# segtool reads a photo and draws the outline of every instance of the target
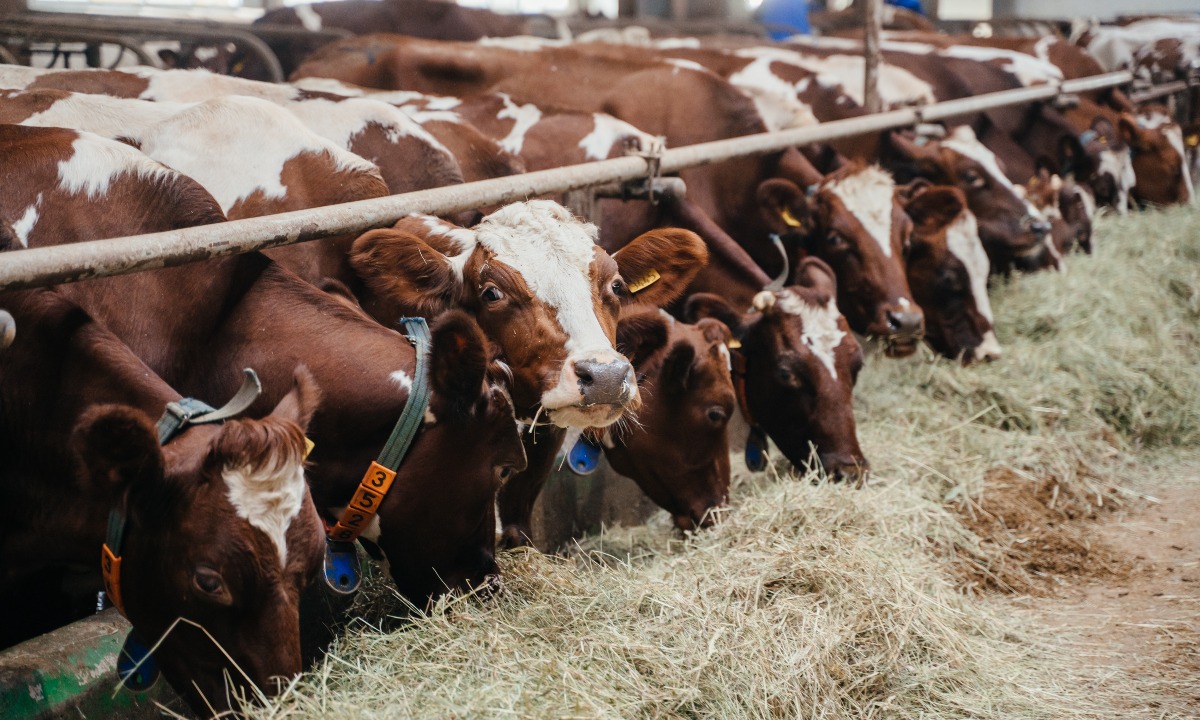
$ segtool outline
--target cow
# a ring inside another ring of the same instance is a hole
[[[90,315],[56,291],[36,290],[0,293],[0,302],[20,323],[21,333],[0,357],[0,448],[6,461],[0,467],[0,505],[5,520],[0,541],[7,558],[0,582],[6,612],[13,612],[13,598],[44,598],[46,587],[31,586],[31,580],[67,566],[90,568],[91,606],[99,589],[102,546],[121,558],[111,599],[133,625],[133,632],[146,647],[160,641],[152,655],[169,682],[201,716],[235,709],[230,697],[263,691],[271,696],[302,670],[299,634],[299,595],[320,571],[324,531],[304,480],[305,430],[317,409],[320,391],[307,370],[298,367],[287,391],[265,417],[189,426],[163,444],[154,423],[181,396]],[[38,624],[47,611],[44,601],[25,610],[20,623],[6,623],[6,643],[14,640],[10,633],[35,633],[51,629]],[[106,531],[115,516],[124,526],[119,543]]]
[[[954,187],[930,186],[922,180],[896,191],[913,226],[911,243],[906,260],[906,271],[917,302],[925,310],[926,326],[925,339],[938,353],[966,364],[979,360],[988,361],[998,359],[1002,352],[994,331],[994,321],[987,292],[989,261],[978,235],[977,223],[961,191]]]
[[[1136,119],[1124,114],[1118,124],[1118,133],[1131,149],[1133,169],[1137,182],[1132,191],[1133,199],[1140,205],[1192,204],[1196,199],[1182,128],[1173,120],[1166,107],[1150,105],[1140,109]]]
[[[316,444],[308,477],[316,506],[328,523],[336,521],[405,409],[414,377],[417,350],[406,338],[351,309],[260,254],[251,253],[184,267],[175,267],[63,286],[60,291],[102,321],[160,376],[182,392],[201,397],[231,396],[238,378],[229,368],[254,366],[267,390],[249,413],[261,416],[280,399],[279,389],[297,364],[306,364],[327,398],[310,423],[308,435]],[[480,364],[490,356],[472,319],[461,319],[434,324],[434,365],[458,371],[432,374],[430,408],[368,534],[382,550],[400,590],[418,607],[449,590],[468,590],[495,574],[495,499],[500,485],[526,466],[503,368]],[[20,245],[34,247],[207,224],[224,220],[217,202],[197,184],[122,143],[63,129],[0,126],[0,176],[11,190],[0,201],[0,215],[11,218]],[[461,437],[489,438],[488,442],[462,449]]]
[[[711,525],[728,499],[730,483],[730,459],[727,426],[737,407],[731,372],[730,329],[718,320],[706,318],[693,325],[682,322],[657,309],[635,309],[622,315],[617,330],[617,343],[633,363],[644,400],[636,422],[604,429],[599,441],[612,468],[635,481],[652,500],[671,513],[676,527],[688,531]]]
[[[640,400],[633,367],[613,346],[621,306],[631,304],[666,305],[684,289],[703,264],[707,254],[699,237],[685,230],[653,230],[642,235],[611,257],[598,244],[596,227],[576,220],[566,209],[551,201],[539,200],[505,206],[468,230],[432,216],[409,216],[390,228],[366,232],[354,242],[349,259],[362,286],[354,290],[366,311],[384,323],[403,314],[429,315],[457,306],[474,314],[514,375],[513,398],[518,418],[529,430],[526,446],[530,468],[506,484],[499,496],[504,542],[507,547],[528,543],[530,512],[568,428],[607,427],[638,407]]]
[[[728,326],[740,347],[734,350],[734,377],[745,422],[770,436],[783,454],[798,469],[815,465],[832,479],[859,483],[865,481],[869,465],[858,444],[851,392],[864,361],[861,348],[837,308],[836,279],[831,269],[818,258],[805,258],[796,270],[797,283],[779,290],[763,290],[755,295],[751,309],[744,311],[717,293],[695,293],[688,298],[683,314],[693,321],[714,317]]]

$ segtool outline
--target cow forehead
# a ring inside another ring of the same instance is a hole
[[[228,499],[238,516],[267,535],[276,546],[281,567],[287,566],[287,531],[302,509],[307,491],[301,459],[296,452],[283,452],[259,466],[226,466],[222,473]]]
[[[894,182],[892,176],[876,166],[869,166],[848,176],[827,181],[823,188],[837,196],[851,213],[855,215],[878,244],[886,257],[892,257],[891,231],[894,190]]]
[[[987,280],[990,269],[990,263],[978,234],[977,222],[973,213],[965,209],[946,229],[947,248],[965,266],[969,279],[973,298],[977,309],[990,323],[994,322],[987,291]]]
[[[837,380],[836,358],[835,351],[847,335],[840,327],[839,322],[841,315],[832,296],[823,304],[815,304],[792,289],[786,288],[776,292],[776,306],[781,312],[801,318],[802,328],[801,340],[829,372],[833,379]]]
[[[946,139],[941,142],[941,146],[950,150],[979,164],[998,184],[1016,194],[1016,188],[1000,168],[995,155],[981,143],[969,129],[964,126],[960,126]]]

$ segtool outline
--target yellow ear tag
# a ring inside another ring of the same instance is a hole
[[[631,293],[637,293],[661,279],[660,273],[656,269],[651,269],[647,274],[638,280],[629,284],[628,288]]]
[[[1190,147],[1195,147],[1200,146],[1200,134],[1189,134],[1186,139],[1186,144]]]
[[[790,213],[790,209],[784,208],[781,213],[781,217],[787,226],[792,227],[800,227],[801,223]]]
[[[727,348],[732,349],[739,349],[742,347],[742,343],[736,338],[732,338],[726,344]]]
[[[307,437],[305,437],[305,450],[303,455],[303,459],[307,459],[315,447],[315,443]]]

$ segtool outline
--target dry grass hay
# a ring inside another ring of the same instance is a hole
[[[871,357],[856,394],[862,444],[875,470],[862,491],[773,472],[737,478],[731,512],[712,530],[684,538],[663,517],[643,528],[615,529],[582,542],[568,558],[519,553],[504,558],[505,589],[497,598],[449,600],[391,632],[374,629],[400,608],[381,584],[371,613],[339,639],[325,663],[296,682],[279,700],[250,712],[255,718],[566,717],[1013,718],[1116,717],[1104,697],[1064,672],[1057,638],[1033,636],[972,591],[1050,592],[1059,573],[1121,572],[1121,559],[1110,557],[1070,530],[1106,508],[1137,499],[1137,477],[1196,459],[1200,423],[1200,214],[1189,208],[1101,221],[1096,257],[1071,257],[1069,274],[1019,277],[994,289],[1004,360],[968,369],[928,356],[900,362]],[[1021,546],[1054,523],[1063,532]]]

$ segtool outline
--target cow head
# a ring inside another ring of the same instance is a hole
[[[958,126],[942,140],[915,141],[895,132],[889,134],[888,148],[896,156],[897,171],[905,181],[921,176],[934,183],[954,186],[961,190],[977,220],[980,238],[988,254],[993,272],[1008,272],[1013,266],[1025,270],[1059,266],[1048,239],[1051,227],[1025,200],[1020,190],[1005,176],[994,154],[979,142],[970,126]]]
[[[1163,109],[1149,109],[1134,117],[1125,113],[1118,121],[1118,131],[1122,140],[1131,148],[1133,169],[1137,179],[1132,194],[1139,204],[1166,205],[1191,203],[1195,195],[1188,166],[1183,131]]]
[[[421,431],[422,442],[415,444],[405,460],[405,483],[397,482],[382,502],[377,519],[362,536],[377,545],[400,592],[419,607],[449,590],[467,590],[498,574],[494,554],[496,531],[495,503],[498,490],[512,476],[526,467],[526,459],[508,390],[508,377],[502,365],[489,360],[490,346],[475,320],[461,310],[441,314],[431,328],[432,343],[429,371],[432,393]]]
[[[1001,352],[993,330],[993,319],[987,292],[989,262],[978,235],[976,222],[960,190],[950,187],[920,187],[922,181],[916,181],[900,195],[905,198],[905,210],[914,223],[911,250],[908,257],[907,274],[917,302],[926,312],[926,340],[940,354],[966,362],[997,359]]]
[[[714,317],[725,323],[740,342],[746,369],[744,378],[747,420],[762,427],[793,465],[804,466],[814,451],[824,469],[833,479],[863,480],[869,465],[858,444],[851,392],[863,363],[862,351],[836,304],[837,287],[833,271],[821,260],[807,257],[796,270],[797,284],[776,292],[764,291],[755,297],[753,310],[742,314],[719,296],[699,293],[689,297],[685,310],[690,318]]]
[[[906,356],[912,354],[924,331],[924,315],[913,299],[904,271],[903,260],[912,226],[893,197],[894,183],[891,176],[878,167],[854,163],[826,176],[804,193],[790,180],[775,178],[763,182],[758,190],[760,208],[777,233],[799,236],[804,254],[822,259],[837,273],[838,303],[854,331],[885,339],[889,356]]]
[[[1096,207],[1094,197],[1090,187],[1076,182],[1071,176],[1064,180],[1042,166],[1026,185],[1028,199],[1052,225],[1051,236],[1057,251],[1063,255],[1078,247],[1088,253],[1092,251],[1092,223]]]
[[[564,207],[550,201],[532,201],[507,205],[468,230],[428,216],[410,216],[391,228],[367,233],[355,241],[350,260],[369,290],[363,306],[377,318],[395,315],[398,307],[429,315],[455,306],[471,311],[514,374],[513,395],[518,417],[530,422],[542,413],[556,426],[580,428],[608,426],[640,403],[632,365],[613,347],[621,306],[638,303],[659,306],[677,297],[708,257],[702,240],[687,230],[659,229],[643,234],[612,257],[596,244],[596,227],[576,220]]]
[[[1112,207],[1122,214],[1128,211],[1131,194],[1136,178],[1129,145],[1122,140],[1113,124],[1105,117],[1094,117],[1090,128],[1075,139],[1065,138],[1060,146],[1060,170],[1071,170],[1076,180],[1088,184],[1098,205]]]
[[[155,427],[143,414],[122,406],[99,405],[84,413],[76,427],[72,443],[87,482],[97,493],[125,498],[126,527],[119,581],[126,614],[144,643],[163,641],[153,654],[167,679],[200,716],[236,709],[236,696],[252,696],[254,686],[271,695],[302,669],[299,635],[299,594],[321,567],[324,533],[304,480],[305,428],[316,406],[318,391],[306,371],[297,371],[296,385],[267,418],[231,420],[221,425],[193,426],[160,448]]]
[[[726,427],[737,403],[730,373],[729,329],[721,322],[707,317],[692,325],[682,323],[659,311],[646,308],[622,315],[617,333],[618,345],[633,362],[644,400],[636,425],[608,430],[602,439],[607,459],[618,472],[634,480],[651,499],[671,513],[681,530],[709,525],[715,519],[711,511],[726,504],[730,481],[729,451]]]

